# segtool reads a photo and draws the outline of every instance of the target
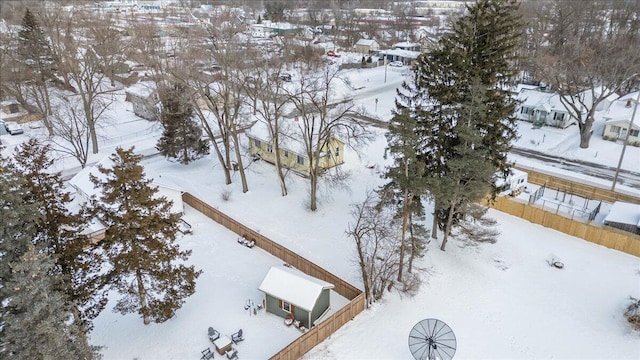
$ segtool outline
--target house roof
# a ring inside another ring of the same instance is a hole
[[[638,91],[624,96],[613,102],[603,117],[608,122],[624,122],[628,123],[631,119],[631,116],[635,107],[638,94]],[[640,124],[640,109],[636,111],[634,119],[634,124]]]
[[[608,215],[605,217],[604,222],[606,224],[610,222],[613,222],[625,224],[635,225],[640,227],[640,205],[629,203],[617,201],[612,205]]]
[[[539,90],[523,88],[517,96],[518,100],[522,101],[521,107],[523,106],[545,110],[547,112],[555,111],[560,112],[567,112],[565,108],[561,102],[558,94],[554,93],[538,91]]]
[[[366,46],[370,46],[377,42],[376,40],[372,39],[359,39],[356,43],[355,45]]]
[[[277,298],[290,303],[297,307],[311,312],[323,290],[334,288],[334,285],[308,275],[298,270],[283,266],[274,266],[270,268],[258,289],[263,292]]]
[[[125,91],[128,93],[132,94],[141,98],[146,98],[155,92],[156,87],[154,83],[150,81],[140,81],[133,85],[126,88]]]
[[[399,49],[389,49],[391,50],[386,50],[380,51],[381,56],[382,55],[386,55],[397,56],[409,59],[417,59],[417,58],[421,53],[416,51],[412,51]]]
[[[69,180],[69,184],[75,188],[79,194],[83,196],[87,200],[91,198],[95,195],[98,198],[101,194],[100,189],[97,189],[91,181],[89,176],[93,175],[100,180],[106,179],[106,176],[98,170],[98,165],[101,165],[105,168],[113,168],[113,163],[108,155],[92,166],[87,166]],[[158,191],[155,196],[164,196],[170,199],[176,199],[175,192],[184,193],[184,191],[173,184],[159,183],[153,180],[151,186],[157,187]],[[176,213],[181,213],[184,211],[182,203],[177,203],[175,200],[171,208],[171,212]],[[147,178],[155,178],[147,174]]]

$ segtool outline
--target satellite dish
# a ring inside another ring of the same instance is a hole
[[[416,360],[448,360],[452,359],[455,353],[457,344],[455,335],[450,327],[445,323],[437,319],[424,319],[416,324],[412,329],[409,335],[408,342],[410,351]]]

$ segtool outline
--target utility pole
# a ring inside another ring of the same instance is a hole
[[[623,160],[626,148],[633,126],[638,106],[638,102],[640,102],[640,90],[639,88],[633,111],[631,116],[629,128],[626,134],[624,141],[623,146],[616,171],[614,177],[611,189],[612,192],[615,191],[615,186]]]

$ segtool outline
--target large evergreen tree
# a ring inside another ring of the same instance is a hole
[[[26,251],[17,261],[10,264],[12,271],[10,279],[4,283],[8,296],[3,309],[4,317],[2,336],[0,342],[0,354],[2,358],[29,359],[90,359],[94,357],[94,352],[85,340],[85,334],[75,326],[75,322],[68,322],[71,315],[70,306],[64,293],[55,290],[56,276],[52,276],[53,260],[46,254],[38,251],[33,244],[29,244]]]
[[[158,189],[151,185],[151,180],[146,178],[140,163],[142,156],[134,154],[133,148],[126,150],[119,148],[110,158],[113,164],[112,168],[98,167],[101,176],[90,176],[94,185],[102,191],[101,195],[92,201],[93,211],[107,228],[105,238],[100,243],[108,260],[109,265],[105,275],[106,282],[122,295],[114,309],[123,314],[136,312],[142,316],[144,323],[148,324],[152,321],[160,323],[170,319],[181,306],[187,297],[195,293],[195,280],[201,274],[192,267],[180,264],[188,260],[191,251],[181,251],[175,242],[180,214],[170,213],[171,201],[157,195]]]
[[[398,215],[402,220],[399,248],[399,263],[397,280],[402,281],[404,268],[405,252],[407,245],[407,236],[414,217],[422,218],[423,210],[420,198],[425,192],[424,169],[426,165],[418,160],[416,151],[420,142],[415,130],[417,123],[406,108],[401,107],[391,120],[387,136],[388,146],[387,150],[394,161],[392,165],[387,168],[384,176],[388,181],[381,190],[381,200],[386,203],[399,208]],[[423,248],[415,245],[419,240],[411,237],[413,246],[409,247],[411,251],[411,258],[421,255],[419,251]]]
[[[53,159],[49,156],[52,146],[40,144],[37,139],[31,139],[16,149],[14,156],[15,171],[26,180],[24,186],[27,191],[23,196],[23,201],[28,204],[33,204],[41,218],[35,227],[38,248],[43,250],[54,258],[55,263],[54,272],[60,275],[61,282],[56,285],[60,291],[64,291],[76,306],[74,312],[78,326],[91,330],[91,320],[101,312],[106,304],[106,295],[99,277],[102,261],[97,249],[83,233],[83,227],[88,220],[83,216],[82,211],[74,214],[70,211],[72,199],[71,195],[66,189],[60,172],[52,172]]]
[[[175,83],[161,90],[161,98],[162,107],[160,119],[164,129],[161,137],[158,142],[157,147],[160,153],[166,157],[177,159],[181,164],[187,164],[209,153],[209,144],[202,139],[202,130],[197,121],[193,116],[194,113],[191,102],[186,98],[186,88],[182,85]]]
[[[53,128],[49,116],[51,112],[51,105],[49,91],[47,81],[53,77],[54,61],[49,41],[33,13],[27,8],[24,15],[18,37],[17,58],[22,65],[20,72],[20,77],[24,79],[29,85],[27,88],[27,96],[36,103],[43,116],[43,122],[49,133],[49,135],[53,135]]]
[[[467,13],[454,22],[452,32],[442,37],[432,51],[419,57],[413,84],[405,84],[401,99],[402,105],[410,109],[418,124],[416,130],[422,139],[418,156],[426,164],[430,195],[435,199],[434,238],[437,227],[449,229],[463,214],[465,206],[458,201],[475,201],[476,193],[468,188],[473,184],[485,188],[480,179],[486,178],[483,167],[505,176],[509,175],[510,167],[506,160],[507,153],[516,137],[516,120],[513,115],[517,102],[511,98],[507,89],[514,77],[515,52],[520,34],[520,21],[515,12],[518,6],[516,0],[479,0],[467,8]],[[465,194],[475,194],[451,202],[451,193],[459,193],[459,187],[466,188]],[[463,146],[472,146],[473,152],[464,151]],[[486,154],[485,158],[474,156],[482,152]],[[459,161],[467,161],[467,166],[460,166]]]

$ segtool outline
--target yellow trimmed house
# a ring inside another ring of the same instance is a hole
[[[304,176],[308,176],[310,162],[308,157],[302,140],[293,134],[287,135],[280,135],[280,151],[282,166]],[[273,147],[272,140],[267,127],[263,122],[257,121],[246,133],[249,140],[249,147],[251,155],[273,164],[275,163],[275,155]],[[344,163],[344,153],[345,143],[338,138],[332,137],[327,145],[322,150],[320,154],[319,163],[320,168],[325,170]],[[284,122],[289,121],[286,118]]]

